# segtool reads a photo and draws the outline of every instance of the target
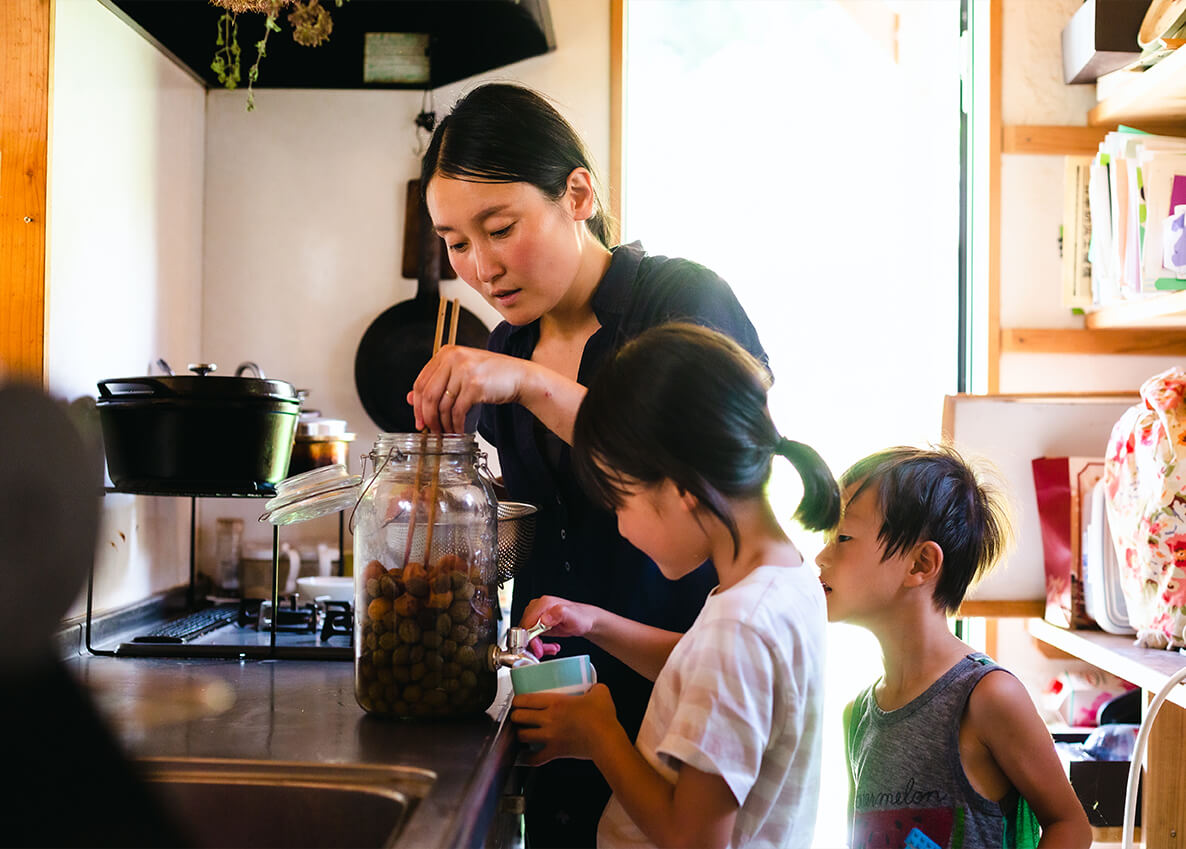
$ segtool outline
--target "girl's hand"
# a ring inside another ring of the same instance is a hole
[[[518,737],[522,742],[543,747],[528,756],[527,762],[532,765],[540,765],[557,758],[592,759],[598,744],[620,730],[613,701],[608,688],[602,684],[598,684],[582,695],[535,693],[516,696],[513,701],[510,720],[519,726]]]
[[[414,410],[416,431],[426,428],[435,433],[464,433],[466,415],[476,405],[482,403],[502,404],[518,401],[527,373],[531,366],[529,361],[480,349],[446,344],[422,369],[406,399]]]
[[[525,609],[521,621],[521,627],[529,628],[539,622],[549,627],[545,634],[550,637],[585,637],[593,630],[598,610],[595,606],[573,602],[553,596],[545,596],[531,600]],[[558,644],[535,638],[528,644],[528,650],[537,657],[542,658],[557,654],[561,648]]]

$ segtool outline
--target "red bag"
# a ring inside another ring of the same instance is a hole
[[[1045,619],[1056,626],[1067,628],[1099,628],[1098,624],[1087,614],[1083,586],[1082,517],[1084,508],[1089,506],[1092,489],[1104,474],[1104,460],[1100,458],[1064,457],[1048,458],[1033,459],[1032,465],[1042,539],[1046,582]]]

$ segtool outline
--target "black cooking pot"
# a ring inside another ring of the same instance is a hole
[[[194,364],[188,367],[196,374],[117,378],[98,382],[98,407],[109,474],[116,489],[146,493],[249,494],[274,492],[274,484],[286,477],[301,403],[296,390],[289,382],[266,379],[256,365],[244,362],[233,377],[210,376],[216,365]],[[250,368],[258,377],[241,376]]]

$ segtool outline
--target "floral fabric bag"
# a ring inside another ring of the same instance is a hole
[[[1127,410],[1113,428],[1107,448],[1104,475],[1106,510],[1120,566],[1120,579],[1131,625],[1137,632],[1136,643],[1144,647],[1173,649],[1186,646],[1186,372],[1174,367],[1147,380],[1140,388],[1141,402]]]

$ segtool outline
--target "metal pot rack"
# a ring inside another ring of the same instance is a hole
[[[272,525],[272,573],[271,606],[273,621],[268,645],[203,644],[164,642],[123,642],[114,650],[97,649],[92,642],[94,579],[95,566],[93,561],[88,574],[85,631],[86,648],[92,655],[118,657],[149,657],[253,659],[342,660],[353,660],[353,646],[290,646],[276,645],[280,607],[279,578],[279,525]],[[112,493],[190,498],[189,582],[186,591],[186,610],[195,613],[196,549],[196,505],[198,498],[268,498],[275,495],[275,488],[267,485],[251,484],[242,489],[179,489],[174,491],[104,487],[103,494]],[[344,513],[338,512],[339,571],[344,570]]]

